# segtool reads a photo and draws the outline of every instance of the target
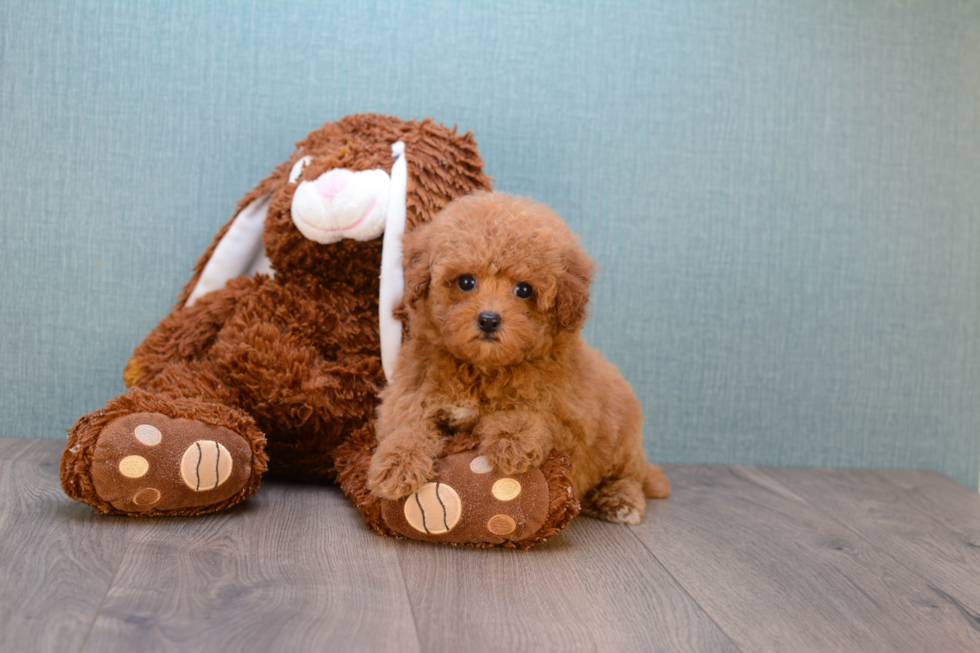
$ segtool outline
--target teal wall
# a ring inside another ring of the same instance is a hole
[[[976,487],[980,457],[980,2],[565,2],[559,3],[263,2],[4,2],[0,14],[0,435],[60,438],[76,418],[124,390],[119,374],[131,350],[168,310],[190,267],[240,197],[291,151],[292,143],[323,122],[364,110],[435,119],[474,131],[497,187],[549,203],[578,231],[601,267],[587,337],[621,368],[645,402],[647,453],[660,461],[794,465],[925,467]]]

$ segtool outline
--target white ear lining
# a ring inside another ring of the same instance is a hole
[[[392,145],[392,153],[397,159],[392,168],[388,210],[383,240],[379,298],[379,323],[382,365],[386,378],[390,382],[402,340],[402,323],[393,317],[393,309],[402,300],[404,292],[404,274],[402,264],[402,237],[405,231],[406,211],[407,167],[404,151],[404,142],[398,141]]]
[[[271,194],[270,193],[253,201],[240,212],[218,244],[184,306],[191,306],[204,294],[224,287],[229,279],[244,275],[249,275],[255,272],[273,273],[270,262],[265,255],[261,238]]]

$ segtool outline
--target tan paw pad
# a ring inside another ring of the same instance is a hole
[[[492,517],[487,524],[487,529],[492,533],[496,535],[506,535],[512,533],[516,528],[516,523],[510,516],[499,514]]]
[[[428,483],[407,498],[404,505],[404,516],[409,525],[419,532],[429,534],[439,534],[449,532],[458,522],[462,513],[462,504],[459,496],[453,488],[443,483]]]
[[[161,497],[160,491],[154,488],[145,488],[137,492],[133,497],[133,503],[139,506],[149,506],[158,502]]]
[[[119,471],[123,476],[130,478],[139,478],[145,475],[149,469],[149,462],[141,456],[137,455],[132,455],[124,457],[120,460],[118,465]]]
[[[143,444],[147,446],[157,446],[162,440],[162,432],[155,427],[149,424],[141,424],[135,428],[134,433],[135,438]]]
[[[501,478],[494,483],[491,490],[492,495],[497,499],[501,501],[510,501],[516,498],[520,495],[522,488],[520,482],[511,478]]]
[[[198,440],[189,446],[184,453],[180,465],[181,476],[185,484],[194,491],[206,491],[215,489],[227,480],[231,474],[233,465],[230,453],[222,444],[209,440]]]
[[[491,472],[492,468],[488,461],[487,457],[485,455],[481,455],[474,458],[470,463],[470,467],[471,471],[477,474],[485,474]]]

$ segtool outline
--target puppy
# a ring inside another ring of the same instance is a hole
[[[572,483],[586,513],[615,523],[638,524],[644,514],[646,497],[666,497],[670,484],[657,466],[646,462],[642,445],[642,409],[631,388],[615,367],[580,338],[594,266],[564,222],[544,205],[504,194],[484,192],[457,199],[427,224],[406,235],[403,242],[409,336],[401,349],[391,384],[382,392],[376,427],[378,447],[369,467],[369,487],[375,495],[392,500],[408,495],[433,476],[433,464],[448,436],[457,431],[471,431],[481,439],[480,452],[502,474],[517,474],[540,464],[552,448],[570,455]]]

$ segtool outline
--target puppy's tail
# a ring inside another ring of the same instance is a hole
[[[670,494],[671,486],[669,481],[662,471],[660,467],[651,463],[646,463],[645,473],[642,485],[644,493],[647,498],[665,498]]]

